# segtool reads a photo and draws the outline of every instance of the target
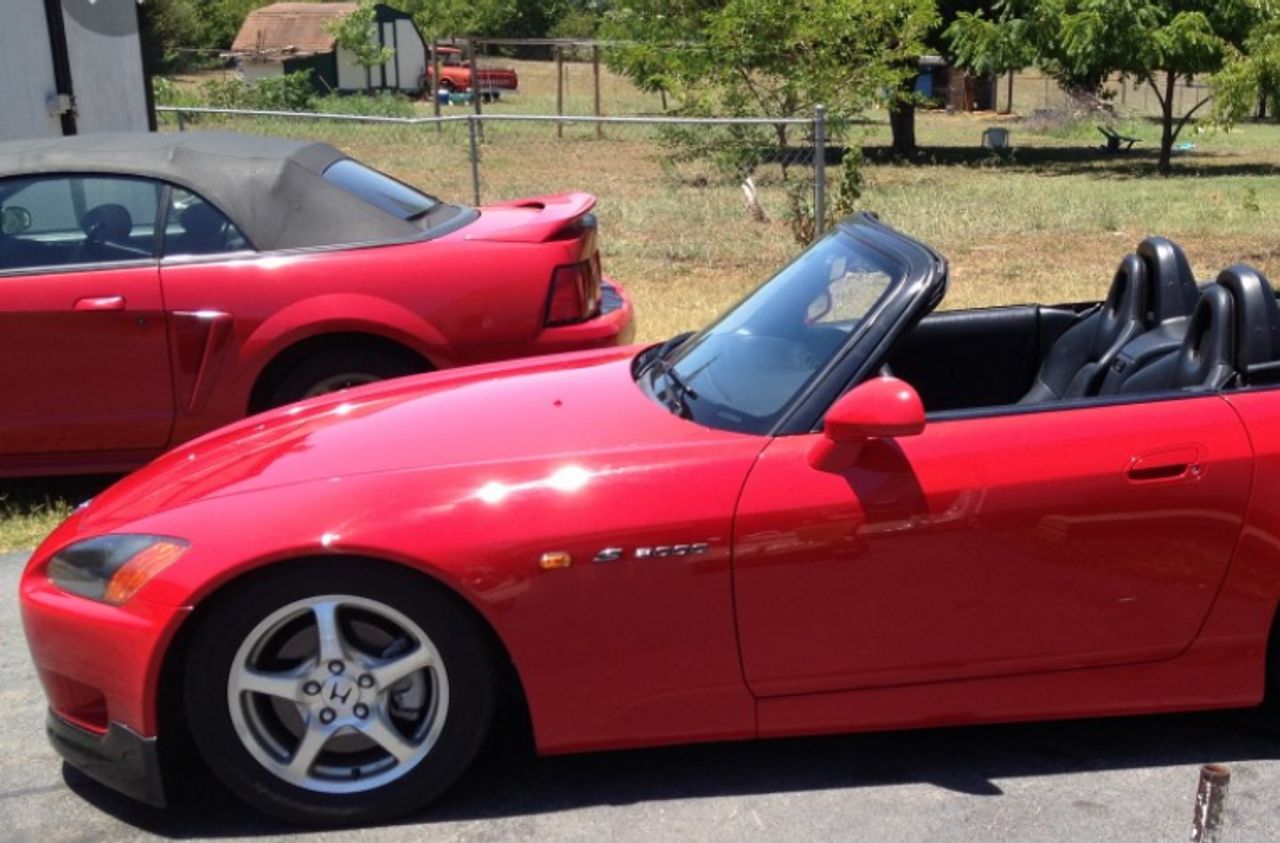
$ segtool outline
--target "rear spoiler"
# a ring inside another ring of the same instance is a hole
[[[519,243],[537,243],[549,241],[577,223],[590,212],[597,202],[597,197],[584,191],[533,197],[497,203],[489,206],[495,208],[521,208],[538,211],[537,215],[507,229],[489,232],[474,239]]]

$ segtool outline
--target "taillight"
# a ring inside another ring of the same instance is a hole
[[[597,251],[590,259],[575,264],[558,267],[553,271],[545,321],[546,326],[566,325],[584,321],[592,317],[599,309],[601,297],[601,275],[599,255]]]

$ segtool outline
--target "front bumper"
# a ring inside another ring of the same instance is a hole
[[[50,710],[46,722],[48,738],[56,751],[71,765],[96,781],[129,797],[157,807],[165,807],[166,801],[156,739],[142,737],[127,727],[111,722],[105,733],[99,734],[71,723]]]

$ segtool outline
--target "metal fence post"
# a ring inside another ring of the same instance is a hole
[[[177,129],[180,133],[185,131],[185,119],[184,112],[178,110],[176,113]]]
[[[826,150],[826,111],[824,105],[815,105],[813,122],[814,126],[814,158],[813,162],[814,172],[814,188],[815,240],[823,234],[825,227],[826,193],[826,172],[825,168]]]
[[[471,170],[473,187],[474,203],[478,207],[481,203],[481,190],[479,170],[479,151],[477,133],[477,124],[480,118],[474,114],[468,116],[468,122]]]

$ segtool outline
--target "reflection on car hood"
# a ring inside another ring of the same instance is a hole
[[[500,463],[530,458],[583,457],[589,453],[708,438],[715,433],[676,418],[644,395],[633,382],[630,361],[638,349],[632,347],[528,359],[406,378],[307,401],[246,419],[177,448],[98,496],[85,518],[117,523],[201,499],[323,479],[397,470]]]

